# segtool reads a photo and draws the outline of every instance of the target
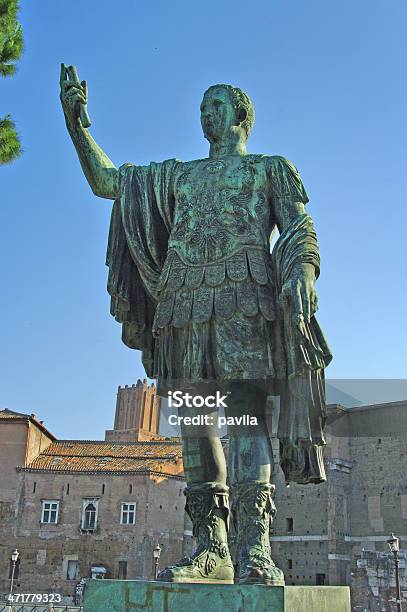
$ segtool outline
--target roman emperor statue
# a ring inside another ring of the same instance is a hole
[[[284,575],[271,558],[269,527],[275,513],[271,442],[266,419],[267,396],[279,397],[279,461],[287,482],[320,483],[326,479],[323,460],[325,409],[324,371],[332,356],[316,319],[317,301],[315,283],[321,266],[314,224],[306,210],[308,199],[297,168],[282,156],[246,153],[246,144],[255,119],[251,99],[239,88],[223,84],[212,86],[204,93],[200,108],[202,130],[209,143],[209,157],[185,162],[174,159],[142,166],[127,163],[117,168],[91,137],[86,82],[80,82],[75,67],[61,67],[61,100],[68,130],[89,185],[96,196],[113,200],[107,258],[111,314],[122,324],[122,340],[128,347],[140,350],[147,376],[157,380],[158,395],[176,389],[223,389],[228,395],[226,412],[229,417],[227,461],[212,421],[195,436],[190,434],[186,425],[182,427],[186,504],[197,546],[193,555],[160,572],[159,580],[178,582],[216,582],[248,584],[284,585]],[[228,535],[231,517],[235,535],[234,556],[232,560]],[[276,228],[280,234],[271,254],[270,237]],[[249,415],[251,425],[239,425],[239,415]]]

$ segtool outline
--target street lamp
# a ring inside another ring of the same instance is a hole
[[[160,543],[157,543],[153,550],[154,566],[154,580],[157,580],[159,563],[160,556],[161,552],[161,548],[159,544]]]
[[[9,598],[10,602],[12,602],[13,590],[14,580],[16,565],[17,561],[19,557],[19,553],[17,549],[16,549],[11,553],[12,569],[11,580]]]
[[[397,600],[396,598],[397,606],[397,611],[402,612],[401,603],[401,591],[400,587],[399,564],[399,558],[400,542],[398,538],[392,532],[391,538],[387,542],[391,551],[394,555],[395,567],[396,580]]]

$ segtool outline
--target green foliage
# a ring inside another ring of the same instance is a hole
[[[17,22],[18,4],[18,0],[0,0],[0,74],[3,76],[9,76],[14,74],[16,70],[14,62],[20,58],[23,50],[23,43],[22,26]]]
[[[23,37],[22,28],[17,19],[19,7],[18,0],[0,0],[0,75],[5,77],[14,75],[16,71],[16,66],[15,62],[20,58],[23,51]],[[0,120],[0,164],[9,163],[18,157],[21,153],[21,146],[14,122],[8,114],[6,117]]]
[[[9,163],[18,157],[21,153],[21,144],[16,130],[15,125],[10,116],[0,119],[0,164],[4,164]]]
[[[16,70],[16,66],[12,62],[20,58],[23,48],[23,38],[21,25],[18,25],[14,33],[5,40],[0,53],[0,74],[3,76],[10,76],[14,74]]]

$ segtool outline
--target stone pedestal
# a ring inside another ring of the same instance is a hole
[[[301,586],[269,587],[257,585],[246,586],[210,584],[182,584],[142,581],[100,580],[92,580],[87,582],[84,599],[84,612],[128,612],[137,611],[160,612],[184,612],[198,610],[211,612],[351,612],[349,587],[331,586]]]

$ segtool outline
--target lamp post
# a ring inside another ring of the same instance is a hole
[[[401,603],[401,590],[400,586],[399,563],[399,558],[400,542],[398,538],[392,532],[391,538],[387,542],[391,551],[394,555],[395,567],[396,580],[397,600],[396,598],[397,606],[397,611],[402,612]]]
[[[160,543],[157,543],[153,550],[154,566],[154,580],[157,580],[159,563],[160,556],[161,552],[161,548],[159,544]]]
[[[12,553],[11,555],[12,567],[11,582],[10,587],[9,598],[10,604],[12,601],[14,581],[14,580],[16,565],[17,561],[19,557],[19,553],[17,549],[15,549]]]

